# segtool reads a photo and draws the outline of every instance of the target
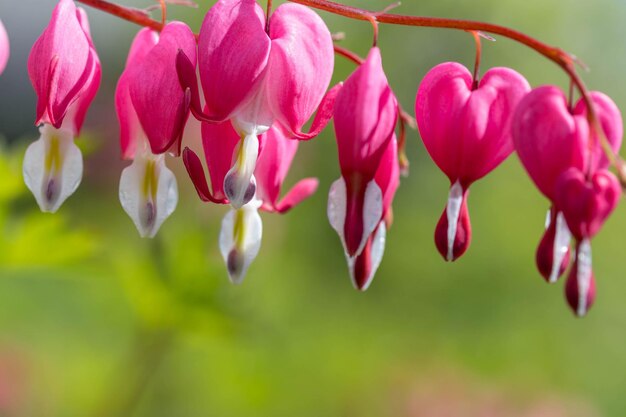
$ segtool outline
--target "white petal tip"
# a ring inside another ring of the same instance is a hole
[[[55,129],[47,124],[40,128],[41,137],[27,148],[23,163],[23,175],[25,183],[34,196],[42,212],[53,213],[57,211],[67,198],[75,192],[82,180],[83,168],[83,162],[82,155],[79,149],[74,143],[72,133],[63,129]]]
[[[131,165],[123,170],[120,181],[119,197],[122,206],[133,222],[142,238],[152,238],[156,235],[164,221],[174,212],[178,201],[178,192],[177,183],[174,175],[165,165],[163,156],[138,156]]]

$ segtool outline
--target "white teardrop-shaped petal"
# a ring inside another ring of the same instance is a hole
[[[74,143],[73,133],[69,130],[63,129],[56,129],[52,126],[45,124],[40,129],[40,138],[28,147],[24,157],[23,166],[23,174],[26,185],[35,197],[40,209],[44,212],[56,212],[66,199],[75,192],[81,182],[83,170],[83,162],[82,155],[79,149]]]
[[[262,205],[259,200],[254,199],[250,202],[239,209],[231,209],[223,219],[219,239],[220,252],[226,264],[230,280],[234,284],[242,284],[248,269],[258,254],[261,245],[262,237],[262,221],[257,209]]]
[[[145,156],[141,155],[136,157],[132,164],[123,170],[120,181],[119,196],[122,207],[133,221],[141,237],[154,237],[163,223],[175,210],[178,200],[178,190],[175,175],[166,167],[164,157],[151,155]]]
[[[238,147],[236,160],[224,179],[224,191],[229,201],[233,208],[237,209],[248,203],[254,197],[256,190],[256,181],[253,175],[256,165],[259,152],[259,140],[255,133],[244,137],[240,142]]]
[[[384,253],[386,241],[386,226],[383,220],[376,231],[372,241],[371,252],[371,267],[369,275],[367,278],[366,283],[360,290],[365,291],[369,288],[378,269],[382,261]],[[358,289],[354,273],[357,257],[351,257],[346,256],[353,286]]]
[[[345,250],[345,240],[344,229],[347,206],[347,191],[345,182],[342,176],[333,183],[330,188],[327,209],[327,214],[331,227],[338,233]]]
[[[454,245],[456,238],[457,230],[463,199],[463,190],[459,182],[457,180],[450,189],[449,196],[446,208],[446,212],[448,224],[447,237],[448,247],[447,258],[448,262],[454,260]]]
[[[358,250],[356,255],[360,254],[363,250],[368,238],[378,226],[382,218],[383,210],[383,196],[382,191],[376,182],[373,180],[368,183],[365,194],[363,213],[363,236]]]
[[[571,238],[571,233],[568,227],[565,219],[563,213],[558,212],[556,218],[556,225],[553,249],[553,260],[551,274],[549,278],[549,283],[555,283],[559,276],[560,268],[561,264],[569,249]]]
[[[377,227],[381,219],[383,210],[383,200],[382,191],[373,179],[368,183],[365,194],[363,210],[363,233],[360,244],[355,256],[358,256],[362,251],[369,237]],[[347,212],[347,189],[345,181],[342,176],[332,184],[329,193],[329,197],[327,209],[327,214],[331,225],[338,234],[344,247],[344,251],[347,253],[345,241],[345,219]]]
[[[579,299],[577,311],[577,315],[581,317],[585,315],[588,309],[587,300],[589,289],[590,289],[592,272],[592,256],[591,245],[589,239],[583,239],[583,240],[578,247],[577,258],[577,275],[578,295]]]

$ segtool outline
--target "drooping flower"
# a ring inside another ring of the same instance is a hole
[[[602,151],[596,133],[591,131],[587,118],[587,110],[584,101],[580,101],[571,110],[563,92],[555,86],[543,86],[533,90],[521,101],[515,114],[512,131],[517,153],[527,172],[537,187],[551,202],[546,230],[536,252],[536,263],[541,274],[549,282],[555,282],[565,272],[570,259],[569,248],[571,237],[566,220],[560,210],[555,204],[556,185],[559,177],[571,167],[583,172],[593,172],[608,168],[608,160]],[[599,117],[601,125],[613,149],[617,151],[621,147],[622,135],[622,122],[619,110],[609,97],[599,92],[592,92],[591,97]],[[594,144],[594,148],[590,149],[590,139]]]
[[[122,206],[133,221],[142,237],[154,237],[164,220],[175,210],[178,199],[177,183],[173,173],[165,165],[165,152],[178,154],[185,124],[189,115],[189,97],[180,88],[176,70],[176,57],[179,50],[183,50],[189,58],[195,61],[195,38],[188,26],[179,22],[173,22],[166,25],[160,34],[150,29],[140,30],[132,45],[125,70],[119,80],[116,92],[116,108],[121,130],[120,137],[123,157],[134,162],[122,172],[119,195]]]
[[[379,49],[375,46],[369,53],[367,58],[350,76],[345,82],[336,99],[334,111],[334,121],[341,172],[341,177],[332,184],[329,194],[328,207],[328,216],[331,225],[339,235],[349,264],[353,265],[357,257],[361,255],[372,235],[379,227],[385,210],[383,191],[375,179],[380,168],[388,175],[389,167],[381,168],[384,156],[394,138],[394,131],[397,120],[397,102],[384,73]],[[355,286],[362,289],[366,288],[371,278],[370,273],[361,273],[362,277],[355,280]],[[352,265],[351,274],[355,272]]]
[[[198,58],[200,78],[206,104],[202,112],[194,65],[181,53],[179,57],[179,75],[183,86],[191,92],[192,110],[199,119],[211,122],[231,121],[240,138],[241,145],[229,173],[225,177],[224,191],[234,208],[242,207],[252,197],[255,184],[253,175],[259,152],[259,136],[278,123],[290,138],[310,139],[321,131],[332,115],[332,105],[336,90],[332,90],[325,96],[333,71],[334,55],[331,35],[323,20],[309,8],[296,4],[282,4],[272,15],[269,22],[269,33],[265,32],[265,17],[262,9],[255,0],[219,0],[207,13],[198,39]],[[303,133],[302,128],[317,108],[318,112],[310,133]]]
[[[249,267],[258,254],[261,245],[263,228],[259,210],[271,212],[285,213],[313,194],[317,188],[318,180],[311,178],[301,180],[280,200],[280,192],[298,147],[298,141],[288,138],[283,130],[277,126],[273,126],[259,138],[261,148],[255,172],[257,186],[248,190],[251,195],[248,202],[239,208],[232,207],[223,219],[220,234],[219,245],[231,282],[238,284],[242,283]],[[209,187],[200,158],[187,147],[183,153],[185,165],[199,196],[203,201],[221,204],[229,204],[223,185],[233,160],[237,159],[240,154],[237,148],[243,144],[230,121],[219,124],[202,123],[202,132],[203,148],[211,183]]]
[[[10,48],[8,35],[2,21],[0,21],[0,74],[2,74],[7,64],[9,58],[10,52]]]
[[[90,36],[86,13],[82,9],[76,8],[72,0],[60,0],[54,10],[49,24],[32,48],[28,61],[28,72],[38,98],[37,107],[36,125],[40,125],[41,137],[28,147],[24,159],[23,171],[26,184],[34,195],[42,211],[47,212],[55,212],[60,206],[76,189],[81,181],[83,165],[81,152],[73,141],[80,132],[87,110],[99,87],[101,76],[101,66]]]
[[[566,288],[566,297],[571,307],[578,316],[584,316],[593,303],[595,296],[595,283],[592,269],[591,240],[599,231],[606,220],[616,207],[621,195],[621,187],[617,178],[607,170],[598,170],[588,178],[584,173],[575,168],[570,168],[561,175],[557,181],[555,195],[555,205],[562,213],[572,234],[576,241],[576,259],[567,279]]]
[[[448,261],[454,261],[468,249],[471,238],[471,227],[467,203],[468,191],[471,184],[489,173],[502,163],[514,150],[510,129],[515,107],[531,88],[523,76],[508,68],[491,68],[476,85],[469,70],[459,63],[449,62],[434,67],[424,78],[417,93],[415,108],[418,127],[424,144],[432,159],[450,180],[450,190],[447,204],[436,227],[435,242],[440,254]]]

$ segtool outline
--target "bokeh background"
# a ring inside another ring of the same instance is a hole
[[[124,162],[120,161],[112,94],[137,26],[88,8],[94,40],[104,67],[104,80],[80,143],[86,155],[85,181],[56,215],[41,214],[21,179],[21,158],[26,146],[38,136],[33,123],[35,97],[27,79],[26,62],[30,47],[48,21],[54,0],[0,0],[0,15],[12,41],[12,58],[0,82],[0,134],[4,137],[0,154],[0,416],[109,417],[291,416],[428,417],[564,417],[623,416],[626,412],[626,257],[624,253],[625,208],[619,209],[594,241],[594,264],[598,288],[597,304],[586,319],[576,319],[564,303],[563,282],[549,286],[539,277],[534,265],[534,251],[542,232],[547,203],[534,189],[514,155],[495,172],[473,186],[469,204],[475,236],[469,252],[455,264],[443,263],[432,242],[433,229],[445,204],[448,184],[426,154],[416,131],[408,134],[411,175],[403,180],[394,205],[395,223],[388,235],[386,254],[372,287],[362,295],[351,288],[339,239],[327,223],[325,210],[328,187],[339,174],[332,128],[313,141],[302,145],[288,182],[315,175],[322,181],[317,195],[285,216],[263,214],[265,230],[261,252],[242,287],[229,285],[216,242],[224,209],[199,202],[179,160],[170,160],[181,187],[180,205],[155,240],[142,240],[118,202],[117,185]],[[524,2],[489,0],[406,1],[396,12],[483,20],[514,27],[577,54],[592,70],[583,76],[591,87],[609,93],[620,107],[626,106],[625,66],[626,4],[621,1],[528,0]],[[429,68],[448,59],[473,64],[474,46],[469,34],[446,30],[382,26],[380,40],[387,75],[403,106],[411,110],[417,85]],[[567,88],[567,79],[552,62],[511,41],[499,37],[496,42],[485,42],[483,68],[505,64],[523,73],[534,86],[551,83]],[[322,13],[332,32],[346,32],[342,45],[365,55],[372,39],[369,24]],[[169,17],[187,21],[196,32],[211,1],[201,1],[197,10],[171,5]],[[354,65],[337,57],[336,81],[347,77]],[[389,4],[381,0],[351,0],[351,4],[380,10]],[[147,7],[151,0],[126,0],[128,6]]]

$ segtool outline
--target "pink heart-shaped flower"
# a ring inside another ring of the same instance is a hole
[[[419,88],[416,99],[415,112],[421,137],[431,157],[437,165],[449,178],[452,184],[458,180],[464,188],[487,174],[494,169],[510,155],[514,148],[510,132],[510,128],[515,108],[520,101],[530,90],[530,86],[520,74],[508,68],[493,68],[487,71],[476,87],[473,83],[473,77],[469,70],[459,63],[449,62],[436,66],[426,75]]]
[[[555,186],[560,175],[571,167],[585,172],[589,160],[592,161],[592,171],[607,168],[608,162],[601,149],[598,140],[594,136],[593,156],[589,158],[589,146],[590,128],[587,119],[587,110],[583,102],[579,102],[571,112],[569,108],[567,98],[559,88],[552,86],[542,86],[531,91],[520,103],[515,113],[512,128],[513,138],[518,155],[528,174],[542,193],[550,200],[554,200]],[[594,91],[591,96],[604,131],[614,150],[618,150],[621,144],[622,128],[622,120],[618,109],[608,96]]]
[[[588,180],[580,170],[572,168],[563,173],[557,181],[555,195],[555,202],[558,210],[562,212],[573,236],[580,240],[593,237],[600,229],[608,217],[617,206],[621,192],[620,183],[614,175],[606,170],[598,171]]]

